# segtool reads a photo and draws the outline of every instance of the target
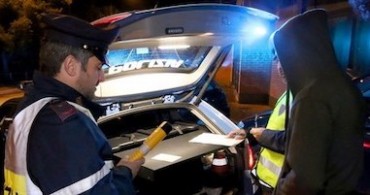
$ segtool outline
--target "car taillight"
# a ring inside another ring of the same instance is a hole
[[[246,147],[247,154],[245,155],[247,159],[245,159],[248,164],[247,163],[248,170],[252,170],[254,168],[256,161],[254,154],[254,153],[251,146],[249,144],[245,144],[245,149]]]
[[[124,12],[124,13],[117,14],[109,16],[104,17],[99,19],[92,22],[91,23],[92,25],[97,26],[105,26],[128,17],[132,15],[132,14],[128,12]]]
[[[370,141],[364,141],[363,146],[365,149],[370,149]]]

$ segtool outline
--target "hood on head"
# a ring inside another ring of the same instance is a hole
[[[280,27],[272,36],[272,40],[277,54],[279,58],[287,80],[288,85],[294,96],[304,87],[315,80],[325,77],[327,78],[338,74],[340,71],[336,58],[329,33],[328,18],[326,11],[319,9],[315,9],[293,17]]]

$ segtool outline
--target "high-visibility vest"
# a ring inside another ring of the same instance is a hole
[[[270,188],[275,188],[284,160],[285,156],[284,155],[262,147],[256,168],[257,175],[258,179],[266,184],[268,184]],[[270,117],[266,128],[270,130],[281,131],[285,130],[285,126],[286,106],[286,101],[287,93],[285,92],[278,100],[274,109]],[[291,93],[290,96],[290,103],[292,102]]]
[[[42,193],[39,187],[34,184],[30,178],[27,168],[27,153],[28,137],[33,121],[41,109],[49,102],[56,98],[52,97],[48,97],[39,100],[28,106],[16,115],[9,129],[6,145],[6,150],[4,172],[5,179],[4,190],[4,195],[11,194],[15,194],[24,195],[28,194],[33,195],[41,195]],[[63,188],[52,194],[79,194],[89,189],[98,181],[110,172],[110,170],[113,166],[112,161],[107,161],[105,165],[97,172],[84,179]],[[67,102],[86,115],[92,119],[90,120],[95,121],[89,110],[71,102]]]

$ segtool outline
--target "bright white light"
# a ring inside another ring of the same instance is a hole
[[[244,27],[243,31],[250,35],[252,39],[265,36],[268,32],[268,31],[267,27],[262,24],[258,23],[252,23],[254,24],[249,24],[249,25]]]
[[[262,26],[258,26],[253,29],[253,34],[254,34],[258,36],[262,36],[266,35],[267,31],[268,30],[264,27]]]
[[[210,36],[214,35],[214,33],[208,32],[206,33],[204,33],[199,36]]]
[[[162,50],[177,49],[186,49],[190,47],[190,45],[162,45],[157,47]]]

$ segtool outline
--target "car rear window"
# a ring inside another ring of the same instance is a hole
[[[174,69],[187,71],[197,69],[206,56],[209,51],[210,51],[211,47],[205,46],[191,46],[183,45],[181,46],[177,45],[176,47],[166,46],[129,48],[110,50],[107,55],[107,59],[109,64],[109,68],[105,69],[105,73],[110,75],[123,72],[130,71],[135,71],[145,69],[154,69],[166,71],[170,71],[170,69]]]

